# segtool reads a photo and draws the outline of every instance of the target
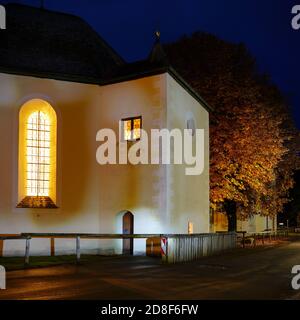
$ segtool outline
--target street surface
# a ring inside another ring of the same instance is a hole
[[[162,265],[159,259],[144,257],[128,257],[124,256],[106,257],[99,257],[98,261],[86,262],[78,266],[70,264],[34,269],[7,272],[7,290],[0,290],[0,299],[300,299],[300,291],[293,290],[291,286],[292,275],[291,270],[294,265],[300,265],[300,240],[274,247],[247,249],[236,249],[235,251],[216,256],[204,258],[196,262],[174,265]]]

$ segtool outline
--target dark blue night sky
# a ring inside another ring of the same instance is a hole
[[[145,58],[148,54],[154,39],[153,33],[158,28],[161,32],[162,41],[167,42],[175,40],[183,34],[189,34],[196,30],[200,30],[212,33],[226,40],[245,43],[256,58],[261,70],[267,72],[288,98],[292,106],[297,124],[300,129],[300,31],[293,30],[291,26],[292,15],[291,10],[294,5],[300,4],[300,0],[148,0],[45,0],[45,8],[75,14],[83,18],[122,56],[128,61],[132,61]],[[4,3],[16,2],[38,6],[41,1],[36,0],[0,1]]]

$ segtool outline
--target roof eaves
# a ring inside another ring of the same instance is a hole
[[[134,72],[123,75],[118,75],[108,79],[104,80],[101,81],[101,85],[106,85],[118,83],[127,81],[132,80],[138,79],[146,77],[160,74],[164,73],[168,71],[168,68],[164,67],[156,67],[158,68],[147,69],[142,71]]]
[[[66,81],[79,83],[86,84],[91,84],[103,86],[133,80],[147,77],[165,73],[168,73],[183,87],[202,105],[204,106],[206,110],[210,112],[214,111],[214,110],[173,68],[169,66],[158,67],[124,75],[118,76],[103,80],[96,78],[71,74],[67,74],[44,72],[38,72],[27,70],[17,70],[6,68],[0,66],[0,73],[12,74],[22,76],[30,76],[40,78],[57,80],[62,81]]]
[[[7,68],[0,66],[0,73],[15,75],[20,76],[24,76],[35,77],[39,78],[56,80],[63,81],[73,82],[85,84],[92,84],[99,85],[101,81],[97,78],[90,77],[72,74],[53,73],[49,72],[39,72],[28,70],[19,70],[21,69],[16,70],[9,68]]]
[[[183,87],[208,111],[211,112],[215,110],[195,91],[180,75],[179,75],[173,67],[169,66],[164,66],[160,67],[153,68],[146,70],[137,72],[129,73],[125,75],[113,77],[113,78],[102,81],[101,80],[101,85],[106,85],[118,83],[133,80],[164,73],[168,73]]]
[[[177,72],[173,67],[169,66],[168,69],[169,74],[173,76],[173,78],[187,90],[200,104],[204,106],[207,111],[212,112],[214,111],[214,108],[205,101],[198,93],[198,92],[191,87]]]

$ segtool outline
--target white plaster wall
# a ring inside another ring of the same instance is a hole
[[[169,75],[167,75],[167,125],[169,129],[178,128],[182,130],[187,129],[187,119],[193,114],[197,129],[204,129],[205,135],[205,148],[204,157],[205,161],[204,170],[201,175],[189,176],[185,174],[186,165],[174,165],[168,166],[167,173],[167,188],[168,192],[167,199],[167,209],[170,231],[177,233],[188,233],[188,221],[192,222],[194,227],[194,233],[204,233],[209,232],[209,114],[207,110],[183,88]]]
[[[163,233],[161,219],[165,212],[164,171],[158,166],[111,165],[101,166],[96,162],[96,150],[99,145],[96,141],[96,132],[102,128],[112,128],[117,130],[120,118],[142,115],[144,128],[148,130],[154,126],[160,128],[164,122],[165,98],[165,76],[156,76],[102,87],[98,86],[30,77],[0,74],[0,217],[0,234],[15,234],[23,232],[66,232],[109,233],[122,232],[120,211],[129,210],[135,215],[135,233]],[[58,178],[57,195],[59,209],[17,209],[18,113],[23,103],[34,98],[41,98],[47,100],[57,112],[58,120]],[[120,250],[122,241],[111,241],[83,240],[82,246],[83,250],[114,252]],[[25,244],[21,241],[5,241],[4,254],[9,255],[23,254]],[[32,240],[32,254],[48,254],[50,250],[50,240]],[[75,241],[59,239],[56,243],[56,253],[74,253]],[[136,247],[137,250],[144,250],[144,241],[135,241],[141,245]]]
[[[98,196],[100,208],[100,232],[122,233],[122,217],[126,209],[134,214],[134,233],[162,233],[166,232],[164,221],[166,202],[165,173],[165,169],[158,165],[120,165],[98,166],[98,175],[99,187]],[[104,128],[109,127],[118,132],[119,119],[137,116],[142,116],[142,127],[149,135],[152,128],[161,128],[165,127],[166,100],[165,75],[159,75],[121,83],[109,85],[101,87],[101,102],[104,112],[101,113],[100,122],[100,126]],[[135,240],[135,251],[145,251],[145,240]],[[106,216],[113,216],[113,219],[107,219]],[[121,249],[121,242],[119,241],[119,252]]]
[[[111,128],[117,131],[120,119],[135,116],[142,116],[144,130],[149,131],[153,128],[177,127],[185,128],[184,114],[192,111],[197,121],[198,128],[204,128],[206,132],[205,144],[208,150],[208,112],[169,76],[165,74],[104,86],[83,84],[16,75],[0,74],[0,234],[17,234],[23,232],[32,232],[49,233],[53,232],[108,233],[122,233],[122,215],[126,209],[134,213],[134,233],[187,233],[187,221],[194,222],[194,232],[209,232],[208,197],[208,151],[205,157],[205,172],[200,176],[188,177],[183,174],[183,167],[152,165],[110,165],[100,166],[96,161],[96,151],[100,143],[96,141],[96,132],[102,128]],[[34,98],[39,98],[47,100],[57,112],[58,121],[57,196],[59,209],[17,209],[18,114],[20,107],[27,101]],[[121,253],[121,240],[83,240],[81,245],[83,253]],[[56,239],[55,244],[55,254],[63,254],[75,253],[75,240]],[[37,255],[50,253],[50,239],[33,239],[30,253]],[[23,255],[25,246],[24,241],[5,241],[4,255]],[[145,251],[145,240],[135,240],[135,251]]]
[[[95,85],[88,85],[29,77],[0,74],[0,195],[0,234],[16,234],[22,232],[99,232],[100,222],[98,203],[95,194],[95,189],[97,185],[96,177],[94,173],[97,168],[95,158],[95,133],[98,127],[96,113],[99,107],[100,95],[99,87]],[[34,98],[41,98],[47,100],[57,112],[58,120],[58,203],[59,209],[17,209],[17,189],[18,145],[18,112],[23,103]],[[24,249],[24,243],[20,241],[5,241],[4,253],[12,255],[21,253]],[[50,247],[50,240],[34,240],[32,246],[32,252],[38,254],[48,254]],[[74,244],[66,241],[66,250],[73,250]],[[89,248],[97,248],[94,240]]]
[[[271,218],[270,216],[269,218],[263,216],[257,215],[255,215],[244,221],[238,220],[237,225],[237,230],[240,231],[246,231],[250,233],[254,233],[257,232],[257,233],[267,230],[265,229],[277,230],[277,217]],[[268,222],[267,221],[268,218]]]

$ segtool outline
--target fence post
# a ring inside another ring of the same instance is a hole
[[[76,260],[78,264],[80,261],[80,238],[78,235],[76,238]]]
[[[25,265],[29,265],[30,255],[30,241],[31,237],[27,237],[26,240],[25,256]]]
[[[55,256],[55,239],[56,238],[52,237],[50,239],[50,250],[51,256]]]
[[[0,257],[4,256],[3,255],[4,241],[5,240],[0,240]]]
[[[234,248],[237,248],[237,233],[235,233],[233,241],[233,244]]]

